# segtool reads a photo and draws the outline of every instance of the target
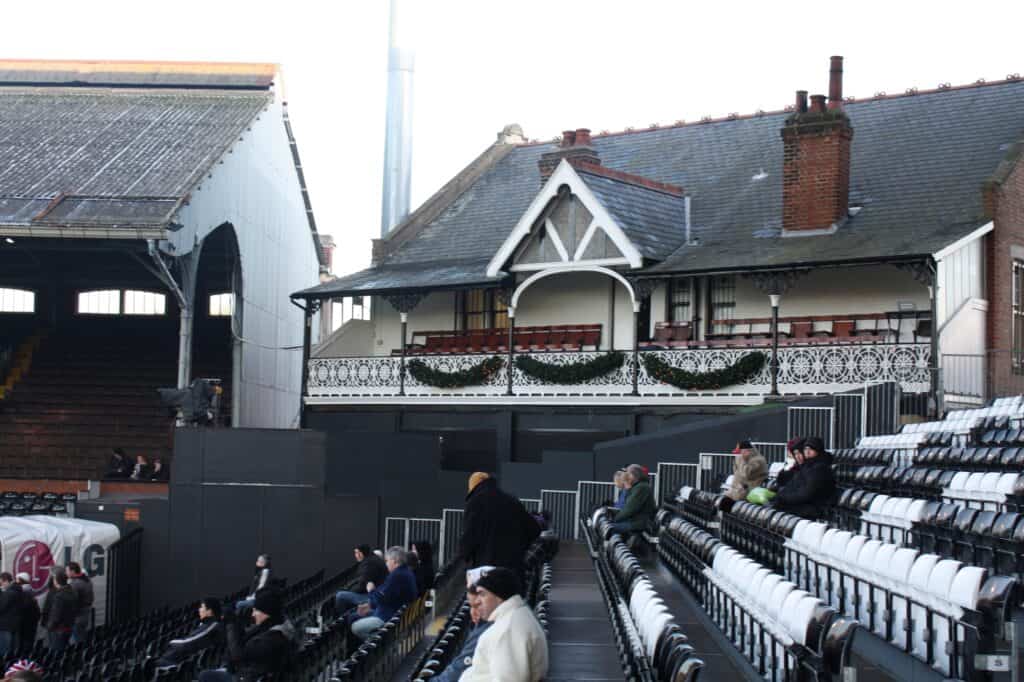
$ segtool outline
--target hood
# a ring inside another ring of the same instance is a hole
[[[497,481],[493,478],[487,478],[479,483],[467,494],[466,498],[467,500],[476,496],[486,494],[492,493],[497,490]]]
[[[271,632],[275,631],[281,633],[288,641],[293,642],[297,641],[298,635],[297,631],[290,620],[285,620],[285,621],[272,627]]]

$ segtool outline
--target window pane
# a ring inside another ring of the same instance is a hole
[[[692,280],[689,278],[678,278],[671,281],[670,290],[669,313],[669,321],[676,322],[681,322],[688,321],[690,317],[691,285]]]
[[[120,314],[121,310],[120,305],[121,292],[118,290],[104,290],[96,291],[82,292],[78,294],[78,313],[83,314],[114,315]]]
[[[31,291],[11,288],[0,288],[0,312],[7,313],[31,313],[35,312],[35,293]]]
[[[231,316],[233,313],[234,296],[231,292],[225,293],[214,294],[209,297],[209,316]]]
[[[717,276],[711,278],[710,285],[711,309],[711,320],[729,320],[733,318],[735,307],[735,291],[736,283],[735,276]],[[729,325],[713,325],[713,333],[725,333],[729,331]]]
[[[128,290],[124,292],[124,313],[128,315],[163,315],[165,312],[165,295],[153,292]]]

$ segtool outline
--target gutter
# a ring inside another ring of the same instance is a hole
[[[18,237],[57,238],[102,239],[137,239],[142,240],[151,239],[162,240],[167,238],[167,228],[162,225],[148,225],[136,227],[110,225],[106,226],[84,225],[77,226],[72,224],[56,226],[38,226],[19,224],[0,224],[0,232],[3,236]]]

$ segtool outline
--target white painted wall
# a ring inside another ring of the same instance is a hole
[[[988,307],[988,302],[981,299],[971,299],[964,305],[960,306],[955,314],[945,324],[940,333],[940,348],[942,354],[983,354],[986,349],[986,323]]]
[[[408,329],[407,342],[411,342],[416,331],[449,330],[454,329],[455,313],[455,294],[449,291],[433,293],[424,298],[414,310],[408,314]],[[392,350],[400,349],[400,334],[401,326],[399,313],[385,300],[379,297],[374,297],[372,306],[374,331],[372,355],[390,355]],[[358,353],[345,351],[342,355],[357,355]]]
[[[986,299],[984,280],[985,237],[981,236],[939,260],[937,267],[937,279],[939,283],[939,293],[937,301],[937,314],[939,327],[946,324],[946,320],[957,315],[960,308],[969,301]]]
[[[347,321],[332,333],[328,337],[321,345],[311,351],[311,356],[316,357],[365,356],[374,355],[375,327],[372,321],[352,318]]]
[[[297,427],[300,406],[301,348],[303,337],[303,313],[288,300],[291,293],[318,284],[318,262],[283,121],[283,108],[276,99],[254,120],[235,145],[215,165],[176,218],[184,227],[169,238],[177,255],[191,251],[195,239],[201,239],[226,221],[234,226],[239,244],[243,281],[242,310],[240,393],[232,398],[241,402],[238,426],[282,428]]]

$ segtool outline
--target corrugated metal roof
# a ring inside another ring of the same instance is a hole
[[[781,113],[592,138],[603,166],[683,187],[692,200],[691,219],[696,245],[681,245],[650,272],[689,272],[776,267],[798,264],[920,256],[936,252],[987,222],[982,205],[981,186],[1024,130],[1024,80],[913,95],[852,102],[845,106],[853,126],[850,203],[863,209],[833,235],[794,238],[781,236],[783,146],[780,132],[787,114]],[[386,259],[381,268],[402,264],[402,275],[418,281],[416,267],[428,269],[439,254],[467,263],[480,262],[481,272],[465,270],[466,281],[481,276],[486,263],[502,244],[541,187],[537,161],[553,144],[522,146],[498,162],[444,212]],[[660,236],[672,221],[662,217],[635,221],[638,228]]]
[[[278,71],[278,65],[270,63],[168,62],[141,61],[21,60],[0,60],[0,85],[19,84],[96,86],[175,87],[240,88],[266,89],[271,86]]]

